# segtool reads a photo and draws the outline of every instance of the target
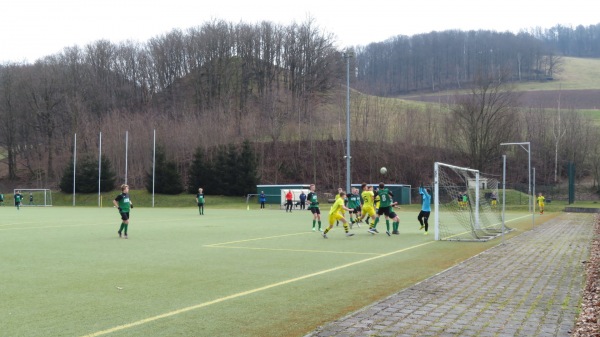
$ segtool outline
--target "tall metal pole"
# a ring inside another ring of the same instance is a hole
[[[153,133],[153,155],[152,174],[152,206],[154,209],[155,201],[155,173],[156,147],[156,132],[154,128]]]
[[[527,149],[528,154],[529,180],[529,188],[528,192],[529,196],[529,211],[533,213],[535,213],[535,207],[533,207],[534,198],[532,196],[532,188],[531,169],[531,155],[530,144],[531,143],[527,142],[528,150]]]
[[[350,93],[349,60],[352,56],[350,52],[345,52],[344,57],[346,61],[347,79],[346,112],[346,134],[347,140],[346,163],[346,193],[350,193],[351,185],[351,154],[350,147],[351,149],[350,116]]]
[[[502,195],[503,193],[502,200],[502,216],[501,214],[502,222],[502,243],[504,243],[505,223],[505,213],[506,193],[506,155],[503,155],[503,168],[502,189]]]
[[[510,143],[503,143],[499,144],[502,146],[507,145],[518,145],[522,147],[528,154],[528,202],[529,212],[533,212],[533,202],[532,193],[531,186],[532,188],[531,169],[531,153],[530,142],[514,142]],[[523,146],[527,144],[527,149]]]
[[[124,183],[127,184],[128,184],[127,178],[128,176],[128,131],[126,131],[125,138],[125,172]]]
[[[534,211],[532,213],[532,229],[534,228],[535,224],[535,208],[534,206]],[[533,172],[533,178],[535,182],[535,168],[532,168]],[[533,193],[535,196],[535,185],[534,183],[533,189]]]
[[[76,175],[77,147],[77,141],[76,132],[74,135],[74,140],[73,159],[73,206],[75,206],[76,202]]]
[[[101,172],[102,144],[102,134],[100,131],[99,136],[99,145],[98,174],[98,207],[101,207]]]

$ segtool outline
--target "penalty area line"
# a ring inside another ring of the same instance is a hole
[[[308,234],[313,232],[300,232],[298,233],[287,234],[281,235],[264,237],[249,239],[233,241],[227,242],[217,243],[206,245],[203,246],[207,247],[216,247],[224,245],[240,243],[247,242],[263,240],[285,237],[299,235],[303,235]]]
[[[212,248],[235,249],[259,250],[266,251],[277,251],[296,252],[319,253],[337,254],[358,255],[380,255],[381,253],[360,252],[338,251],[315,250],[299,249],[293,249],[271,248],[256,247],[238,246],[204,246],[207,247]]]
[[[95,337],[110,334],[119,331],[124,330],[159,320],[205,307],[267,290],[307,279],[343,269],[382,258],[414,249],[436,242],[435,240],[423,243],[391,252],[349,263],[328,269],[313,273],[294,278],[271,284],[261,287],[223,297],[210,301],[191,306],[150,317],[130,323],[113,327],[108,329],[81,336],[84,337]]]

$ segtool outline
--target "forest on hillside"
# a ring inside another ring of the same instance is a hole
[[[516,111],[518,94],[511,90],[510,83],[549,80],[559,73],[562,56],[599,56],[597,26],[571,28],[562,27],[515,34],[490,31],[451,31],[398,37],[348,50],[337,50],[332,35],[321,31],[313,20],[285,26],[264,22],[258,24],[232,23],[216,20],[184,31],[177,29],[143,43],[129,41],[116,44],[102,40],[83,46],[71,46],[30,64],[11,63],[0,65],[0,168],[2,188],[23,187],[56,188],[72,159],[75,133],[78,156],[97,158],[102,134],[102,155],[108,159],[121,182],[124,178],[125,150],[128,146],[128,179],[133,188],[142,188],[151,167],[154,136],[182,177],[187,177],[196,151],[203,148],[207,161],[215,161],[222,146],[250,141],[258,159],[257,174],[261,184],[315,182],[326,188],[343,185],[346,101],[345,92],[347,69],[352,90],[350,105],[352,126],[353,180],[377,179],[376,168],[383,165],[392,168],[387,179],[414,185],[429,178],[433,161],[441,158],[494,171],[498,163],[498,142],[510,138],[532,140],[541,184],[557,183],[567,160],[577,162],[580,174],[598,178],[594,140],[599,132],[579,111],[566,109],[550,112],[540,107],[522,107]],[[386,97],[413,92],[434,92],[455,88],[472,90],[470,98],[454,104],[419,107]],[[479,110],[501,119],[496,125],[513,125],[509,131],[484,140],[468,131],[483,128],[473,123],[456,135],[465,126],[453,124],[466,112],[474,114]],[[513,181],[519,181],[528,175],[521,166],[513,168]],[[500,103],[480,97],[505,97]],[[560,150],[560,165],[553,154]]]

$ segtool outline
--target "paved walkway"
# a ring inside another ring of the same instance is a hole
[[[594,226],[594,216],[586,214],[564,214],[509,240],[441,273],[350,315],[321,327],[306,337],[345,336],[482,336],[528,336],[569,336],[578,313],[578,307],[584,286],[584,263],[589,255]]]

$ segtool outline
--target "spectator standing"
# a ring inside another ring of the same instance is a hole
[[[300,209],[303,210],[306,208],[306,203],[307,195],[302,191],[299,197],[300,203]]]
[[[290,189],[285,196],[286,200],[286,205],[285,203],[286,208],[286,212],[292,212],[293,202],[293,195],[291,191]]]

